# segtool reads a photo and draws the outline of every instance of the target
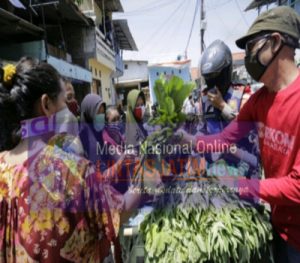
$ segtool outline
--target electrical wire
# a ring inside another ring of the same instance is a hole
[[[187,1],[189,2],[185,5],[184,12],[183,10],[182,15],[178,21],[177,25],[175,25],[173,30],[170,35],[170,37],[167,35],[166,34],[164,38],[165,40],[168,36],[168,39],[173,42],[171,43],[176,43],[177,37],[183,35],[180,33],[183,25],[184,24],[183,21],[185,21],[185,17],[189,8],[189,3],[190,5],[191,1]],[[167,45],[163,45],[161,49],[157,51],[159,52],[157,53],[161,53],[165,51],[165,50],[171,48]],[[178,53],[180,52],[179,50]]]
[[[215,9],[212,11],[216,14],[215,15],[216,20],[220,20],[219,21],[222,26],[222,29],[226,29],[227,33],[230,34],[231,32],[230,28],[229,27],[225,22],[222,17],[222,15],[220,15],[217,9]]]
[[[227,35],[225,39],[227,40],[233,33],[233,30],[231,30],[227,23],[226,24],[224,20],[223,20],[221,15],[219,14],[218,9],[219,8],[214,8],[209,10],[215,13],[215,16],[214,16],[218,21],[219,19],[220,24],[224,27],[222,28],[227,30],[226,31]],[[234,25],[234,30],[235,30],[241,21],[242,19],[242,17],[241,17],[236,25]],[[224,5],[230,2],[231,1],[226,1],[228,2],[221,4]]]
[[[152,1],[152,2],[147,4],[147,5],[140,7],[140,8],[128,11],[125,11],[125,13],[130,13],[144,11],[146,8],[146,10],[153,7],[154,6],[158,4],[160,4],[164,1],[160,0],[154,0],[156,1]]]
[[[241,16],[243,18],[243,22],[244,21],[246,26],[249,27],[249,24],[245,17],[241,8],[237,0],[235,0],[235,2],[237,6]]]
[[[160,2],[160,4],[156,5],[153,6],[153,2],[151,5],[151,8],[148,4],[146,9],[145,7],[131,11],[120,13],[119,12],[118,16],[123,17],[140,16],[145,15],[146,13],[154,11],[158,9],[164,8],[164,7],[172,5],[174,2],[174,0],[172,2],[172,0],[165,3],[161,3],[161,1],[157,1],[157,3]]]
[[[195,22],[199,7],[200,3],[200,1],[198,0],[196,0],[196,3],[193,17],[192,24],[190,29],[190,33],[189,34],[188,39],[184,53],[187,54],[187,50],[189,46],[193,30]]]
[[[185,3],[187,1],[182,1],[176,9],[168,18],[165,22],[161,23],[164,25],[160,28],[161,30],[159,34],[154,34],[153,38],[151,38],[155,41],[149,41],[149,43],[145,45],[148,47],[144,49],[149,49],[149,47],[151,51],[153,48],[154,47],[159,46],[162,41],[162,39],[165,39],[169,34],[167,33],[171,31],[169,30],[172,29],[174,24],[172,19],[175,17],[176,13],[178,13],[181,9],[181,8]],[[163,50],[165,47],[166,46],[163,46]],[[167,46],[168,48],[170,47],[168,46]],[[152,46],[151,44],[152,42]]]
[[[153,39],[155,39],[155,35],[157,37],[159,32],[163,29],[165,29],[164,32],[167,30],[169,30],[168,24],[169,22],[175,14],[179,11],[181,7],[185,2],[185,0],[182,0],[173,12],[168,16],[166,20],[163,21],[163,22],[150,36],[141,46],[140,50],[144,50],[151,44],[151,40],[153,43]]]
[[[233,36],[236,32],[236,30],[240,25],[242,18],[240,18],[234,26],[231,32],[225,37],[224,42],[227,42],[228,39]]]
[[[214,6],[209,7],[211,6],[207,6],[206,11],[207,12],[209,12],[213,10],[218,9],[223,6],[226,5],[232,1],[233,0],[228,0],[220,4],[217,4]]]

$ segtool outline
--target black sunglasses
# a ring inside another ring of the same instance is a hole
[[[266,34],[258,36],[253,39],[248,41],[245,46],[245,51],[246,53],[250,53],[253,49],[255,45],[256,45],[258,41],[262,39],[266,39],[266,41],[271,38],[271,34]]]

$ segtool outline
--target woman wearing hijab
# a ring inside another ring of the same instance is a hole
[[[140,143],[144,141],[147,137],[147,133],[143,126],[143,119],[145,111],[145,96],[143,92],[139,90],[133,90],[128,93],[127,99],[127,103],[126,128],[125,138],[126,144],[126,148],[130,150],[133,149],[136,153],[138,152]]]
[[[106,105],[100,96],[95,94],[88,94],[83,100],[81,106],[81,117],[80,138],[83,145],[86,157],[90,161],[95,164],[100,160],[100,152],[103,147],[102,133],[105,123],[105,115]],[[101,162],[101,171],[105,170],[106,168],[105,164]]]
[[[106,120],[105,127],[102,132],[104,147],[103,155],[101,155],[101,158],[105,163],[107,167],[106,173],[112,182],[113,187],[121,193],[125,193],[128,189],[129,181],[130,176],[126,164],[130,164],[125,162],[125,144],[125,139],[121,132],[123,126],[120,115],[116,107],[110,106],[106,111]]]
[[[106,120],[105,127],[103,130],[103,134],[102,132],[104,145],[108,150],[107,152],[106,159],[109,161],[108,166],[112,166],[115,162],[119,160],[123,153],[124,149],[124,137],[121,132],[122,128],[121,116],[120,115],[116,107],[112,106],[110,106],[106,111]]]
[[[129,163],[131,158],[128,154],[126,155],[122,152],[114,162],[110,159],[110,151],[108,143],[112,141],[107,138],[112,139],[108,135],[108,127],[105,114],[106,110],[106,105],[100,96],[95,94],[89,94],[83,99],[81,106],[81,120],[80,137],[85,153],[86,158],[96,165],[104,177],[112,183],[121,193],[125,193],[128,188],[128,181],[124,178],[126,170],[122,169],[125,158]],[[115,135],[113,139],[115,139],[117,139]]]
[[[147,132],[144,128],[144,124],[145,104],[145,97],[144,93],[139,90],[133,90],[128,93],[127,99],[127,107],[126,122],[125,145],[125,152],[130,154],[136,158],[130,165],[135,165],[134,169],[130,168],[129,170],[132,171],[128,176],[133,183],[136,180],[143,180],[143,184],[151,189],[152,189],[152,178],[148,178],[143,176],[141,171],[147,170],[148,174],[152,174],[152,176],[156,176],[154,170],[156,169],[150,160],[151,158],[156,164],[156,157],[149,154],[147,155],[148,165],[146,165],[145,159],[139,157],[145,156],[140,151],[140,146],[148,136]],[[147,196],[144,199],[145,202],[149,201]],[[141,166],[145,167],[142,170],[137,168]],[[135,168],[139,169],[138,170],[137,174]]]

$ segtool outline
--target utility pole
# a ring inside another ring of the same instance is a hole
[[[204,0],[200,0],[201,2],[200,6],[199,4],[200,10],[200,59],[202,54],[203,53],[205,48],[204,37],[205,32],[206,28],[205,14],[204,5]],[[204,80],[205,79],[201,77],[200,80],[200,84],[199,82],[200,87],[205,84]],[[201,76],[200,63],[198,68],[199,72],[199,76]]]
[[[206,28],[205,14],[204,7],[204,0],[199,0],[201,1],[200,10],[201,14],[200,12],[200,42],[201,40],[200,48],[201,54],[202,54],[205,48],[204,37],[204,35]]]

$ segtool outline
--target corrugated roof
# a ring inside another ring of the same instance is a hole
[[[123,50],[127,50],[136,51],[138,50],[135,42],[128,26],[127,20],[125,19],[116,19],[118,20],[113,20],[113,24],[115,33],[121,49]]]
[[[78,6],[74,2],[74,0],[59,0],[57,4],[48,4],[44,10],[45,15],[47,23],[54,23],[60,20],[62,24],[63,23],[68,21],[74,23],[87,26],[94,25],[94,23],[92,19],[84,15],[80,10]],[[33,9],[38,10],[39,6],[46,2],[46,1],[32,1],[31,4]],[[26,6],[30,7],[30,1],[26,0]],[[47,2],[51,2],[52,1],[48,1]]]
[[[253,1],[246,7],[245,11],[248,11],[259,7],[265,5],[270,4],[278,1],[276,0],[255,0]]]
[[[25,41],[29,41],[33,40],[42,39],[44,33],[43,29],[11,13],[5,10],[0,8],[0,21],[1,25],[0,30],[0,39],[6,40],[9,42],[20,41],[24,42]]]

